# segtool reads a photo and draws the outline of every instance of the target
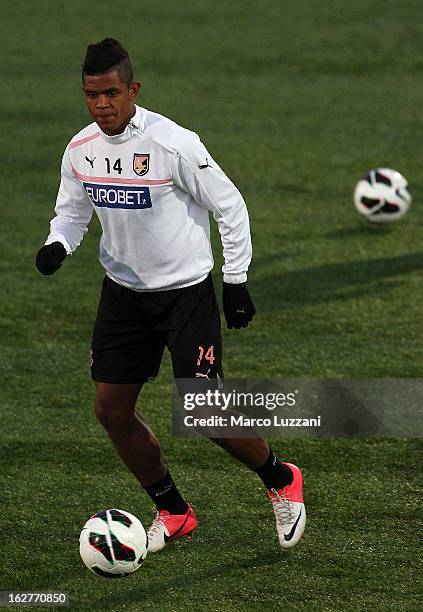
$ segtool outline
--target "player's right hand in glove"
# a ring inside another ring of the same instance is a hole
[[[246,327],[256,313],[256,310],[253,303],[245,283],[239,284],[232,284],[223,282],[223,288],[222,297],[223,307],[228,329],[234,328],[239,329],[242,327]]]
[[[41,273],[45,275],[51,275],[60,268],[67,254],[64,246],[59,242],[54,242],[48,245],[44,245],[38,252],[36,258],[36,266]]]

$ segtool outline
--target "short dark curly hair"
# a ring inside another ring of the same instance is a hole
[[[114,71],[117,71],[121,81],[129,85],[133,82],[133,71],[127,50],[115,39],[111,38],[105,38],[102,41],[88,45],[84,62],[82,68],[82,80],[86,76],[96,75]]]

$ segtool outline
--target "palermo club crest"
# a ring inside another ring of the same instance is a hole
[[[142,176],[146,174],[149,170],[149,166],[150,154],[139,154],[135,153],[133,160],[133,170],[138,176]]]

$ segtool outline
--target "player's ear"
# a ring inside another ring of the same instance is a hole
[[[129,98],[133,101],[136,97],[141,87],[141,83],[139,82],[134,82],[130,85],[129,90]]]

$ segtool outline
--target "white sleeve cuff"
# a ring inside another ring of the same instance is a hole
[[[223,280],[225,283],[232,284],[238,284],[245,283],[247,280],[247,273],[243,273],[239,274],[224,274],[223,276]]]
[[[46,246],[55,242],[60,242],[64,247],[66,251],[67,255],[71,255],[72,251],[69,245],[63,237],[57,237],[53,236],[49,236],[45,243]]]

